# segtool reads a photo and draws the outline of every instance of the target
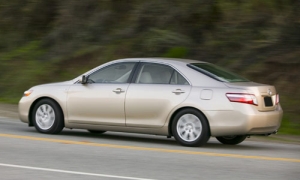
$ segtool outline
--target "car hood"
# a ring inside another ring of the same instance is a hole
[[[66,81],[62,82],[50,83],[38,85],[33,87],[33,88],[42,87],[53,86],[51,87],[56,86],[64,86],[74,84],[74,82],[72,81]]]

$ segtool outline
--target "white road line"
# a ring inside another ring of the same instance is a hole
[[[120,179],[138,180],[155,180],[153,179],[138,178],[134,177],[118,176],[114,175],[102,174],[90,173],[74,171],[61,170],[57,169],[41,168],[37,167],[25,166],[9,164],[6,164],[0,163],[0,166],[7,167],[20,168],[25,169],[36,170],[43,171],[54,172],[70,174],[82,175],[89,176],[104,177]]]
[[[0,117],[0,122],[14,123],[22,124],[23,123],[19,120],[5,117]]]

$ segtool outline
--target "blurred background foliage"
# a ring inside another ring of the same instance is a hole
[[[85,71],[110,60],[127,57],[167,57],[196,59],[215,63],[228,68],[252,80],[257,82],[275,85],[281,96],[281,103],[285,112],[281,132],[291,134],[300,134],[300,40],[300,0],[190,0],[186,1],[176,0],[89,0],[82,1],[72,0],[45,0],[41,1],[33,0],[0,0],[0,102],[17,103],[24,91],[37,84],[72,79]]]

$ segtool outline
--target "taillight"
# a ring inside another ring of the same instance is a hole
[[[279,103],[279,94],[276,94],[276,105],[280,104]]]
[[[241,93],[227,93],[226,95],[228,99],[232,102],[245,103],[247,104],[258,105],[257,99],[256,99],[255,95],[251,94]]]

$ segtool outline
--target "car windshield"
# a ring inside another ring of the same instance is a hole
[[[187,66],[210,77],[219,81],[224,82],[248,82],[250,81],[236,74],[222,68],[218,66],[208,63],[192,63]]]

